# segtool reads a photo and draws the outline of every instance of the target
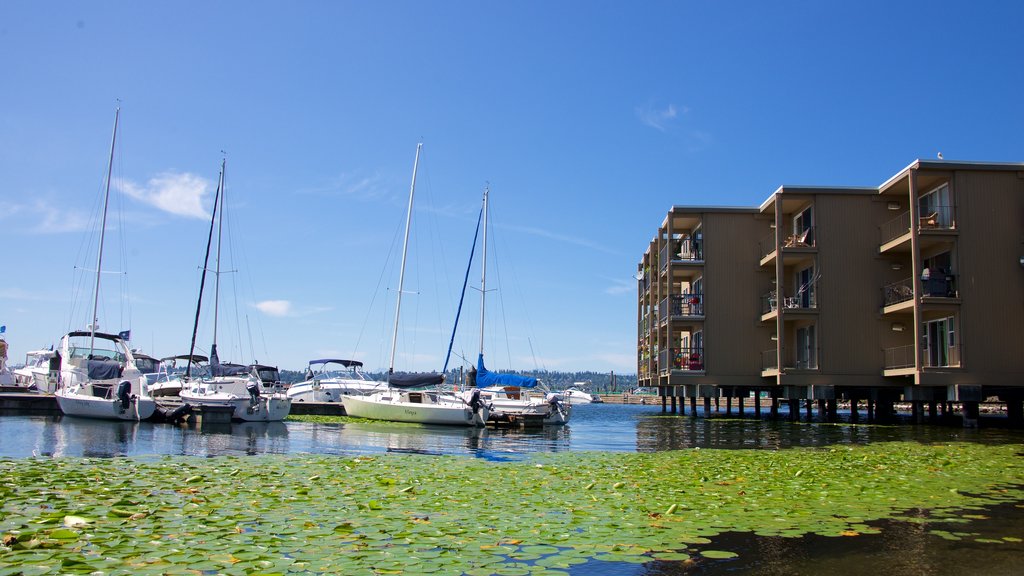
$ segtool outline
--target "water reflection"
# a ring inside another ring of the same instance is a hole
[[[780,449],[903,440],[913,440],[930,443],[960,441],[987,442],[1024,442],[1024,431],[986,428],[971,430],[955,427],[916,425],[855,425],[761,419],[696,418],[662,413],[659,406],[591,404],[575,406],[571,424],[524,431],[412,425],[375,422],[319,423],[292,421],[267,423],[235,423],[188,427],[165,424],[102,421],[65,417],[0,415],[0,456],[12,457],[43,456],[93,456],[98,457],[180,455],[202,456],[304,453],[347,455],[391,453],[448,454],[469,456],[494,461],[520,460],[533,453],[575,451],[640,452],[702,448]]]

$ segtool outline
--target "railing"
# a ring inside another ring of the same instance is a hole
[[[915,351],[913,344],[884,349],[884,369],[888,370],[893,369],[913,368],[916,364]]]
[[[944,206],[930,206],[926,208],[922,208],[919,217],[919,229],[923,230],[948,229],[952,229],[955,227],[954,210],[953,206]]]
[[[913,278],[908,278],[887,285],[882,289],[883,293],[884,306],[889,306],[913,299]]]
[[[943,347],[933,351],[927,348],[922,348],[922,367],[928,368],[951,367],[957,367],[961,365],[960,358],[960,345],[948,347]],[[912,368],[916,367],[915,345],[906,345],[884,349],[884,370]]]
[[[760,248],[760,257],[763,258],[767,256],[776,250],[777,246],[776,238],[774,232],[761,240],[759,244]]]
[[[663,350],[659,357],[659,366],[662,372],[666,372],[670,370],[697,371],[704,371],[704,357],[702,347],[692,347],[674,348]]]
[[[703,249],[702,242],[689,238],[685,238],[679,242],[679,250],[673,254],[674,259],[688,261],[703,261]]]
[[[922,209],[918,219],[918,230],[947,230],[955,228],[955,206],[933,206]],[[880,226],[880,238],[882,245],[909,232],[911,228],[911,213],[907,211]],[[928,210],[927,214],[923,210]]]
[[[943,273],[941,271],[929,270],[927,275],[922,275],[922,286],[923,296],[938,297],[956,297],[958,293],[957,286],[956,275]]]
[[[800,248],[815,247],[815,226],[810,226],[786,237],[782,243],[784,248]]]
[[[668,265],[670,259],[669,258],[670,247],[676,242],[670,241],[661,248],[659,261],[660,263],[660,270],[665,270]]]
[[[692,292],[694,293],[685,293],[671,296],[671,305],[670,307],[672,316],[704,316],[703,303],[703,293]]]
[[[766,350],[761,352],[761,360],[762,370],[773,370],[778,368],[777,353],[776,349]]]
[[[880,227],[880,243],[884,244],[902,236],[910,231],[910,212],[908,211],[884,223]]]
[[[785,296],[782,300],[782,307],[786,309],[801,309],[808,310],[817,308],[816,301],[816,291],[812,288],[806,288],[801,290],[794,296]],[[761,296],[761,306],[762,314],[767,314],[777,310],[779,306],[779,302],[775,291],[771,291]]]

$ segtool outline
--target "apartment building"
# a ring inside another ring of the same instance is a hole
[[[767,392],[776,399],[833,401],[840,397],[888,402],[899,400],[933,403],[964,402],[968,411],[985,397],[998,396],[1008,402],[1012,417],[1021,417],[1024,394],[1024,216],[1024,164],[977,163],[918,160],[876,188],[780,187],[757,208],[672,207],[638,266],[638,374],[641,385],[658,387],[664,402],[678,398],[747,397],[752,391]]]

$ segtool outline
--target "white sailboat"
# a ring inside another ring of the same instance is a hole
[[[137,366],[132,352],[122,337],[98,332],[98,305],[108,202],[119,115],[119,107],[115,115],[99,239],[91,323],[87,331],[71,331],[62,338],[58,351],[61,363],[58,389],[54,392],[60,409],[65,415],[120,420],[145,420],[153,415],[157,405],[147,391],[146,379]]]
[[[281,389],[278,381],[268,386],[260,374],[270,368],[254,364],[249,366],[220,362],[217,353],[217,327],[219,300],[220,256],[224,195],[224,183],[226,164],[224,159],[221,168],[207,248],[207,261],[204,266],[190,351],[186,358],[193,358],[195,351],[195,342],[202,302],[209,252],[215,224],[219,224],[215,282],[213,342],[209,360],[209,377],[192,379],[193,362],[188,363],[185,376],[181,377],[178,395],[181,401],[193,407],[231,407],[233,420],[269,422],[283,420],[290,412],[291,401]],[[218,208],[221,214],[221,220],[217,220]],[[173,389],[174,383],[166,387]]]
[[[484,426],[489,416],[488,407],[480,402],[478,394],[471,394],[467,397],[442,393],[436,390],[412,390],[429,386],[439,386],[444,380],[443,374],[394,374],[394,365],[404,282],[404,276],[418,164],[422,144],[417,144],[409,197],[404,241],[388,377],[388,387],[384,390],[367,395],[342,395],[342,401],[349,416],[388,421],[467,426]]]
[[[475,373],[471,379],[479,390],[481,399],[490,406],[492,418],[500,418],[504,416],[543,416],[543,424],[567,424],[571,415],[571,405],[564,402],[556,395],[536,390],[539,383],[537,379],[513,374],[500,374],[488,371],[484,363],[484,324],[486,313],[486,288],[488,221],[488,198],[489,190],[485,188],[483,198],[482,218],[483,222],[482,262],[481,269],[480,349]]]

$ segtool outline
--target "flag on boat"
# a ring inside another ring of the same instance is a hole
[[[123,340],[128,341],[130,340],[130,330],[127,330],[119,332],[118,336]]]

